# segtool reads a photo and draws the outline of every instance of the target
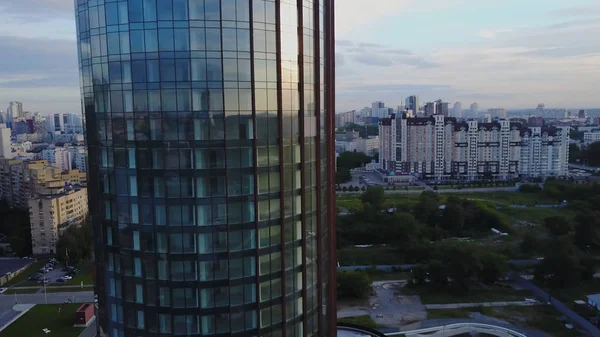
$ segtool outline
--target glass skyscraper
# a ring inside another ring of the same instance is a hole
[[[139,336],[259,336],[288,337],[335,336],[335,240],[334,169],[334,49],[333,0],[75,0],[81,84],[89,158],[89,204],[94,226],[95,288],[98,298],[98,325],[102,334],[112,337]]]

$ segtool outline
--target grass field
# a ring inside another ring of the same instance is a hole
[[[538,283],[537,285],[544,289],[551,295],[557,299],[563,302],[566,306],[572,305],[575,300],[582,300],[586,301],[586,297],[587,295],[600,293],[600,279],[592,279],[594,280],[580,282],[578,286],[572,286],[564,289],[560,288],[553,288],[542,285]]]
[[[31,264],[21,273],[12,279],[3,286],[7,287],[19,284],[25,282],[26,282],[30,275],[35,273],[36,272],[43,266],[47,263],[44,259],[40,261],[36,261]],[[33,282],[32,284],[33,286],[37,283]]]
[[[74,313],[81,304],[69,304],[65,305],[60,313],[57,312],[61,304],[54,305],[37,305],[30,310],[17,320],[0,332],[0,337],[13,337],[17,336],[30,337],[50,337],[54,336],[67,337],[77,337],[85,328],[73,328]],[[45,328],[51,331],[48,335],[42,331]]]
[[[577,337],[581,335],[576,331],[567,329],[564,322],[560,320],[560,314],[550,305],[539,305],[535,306],[515,306],[499,307],[486,311],[486,315],[502,319],[512,324],[537,329],[545,332],[554,337]]]
[[[419,295],[423,304],[438,304],[461,303],[476,303],[493,302],[516,301],[522,301],[527,297],[532,297],[531,292],[504,288],[476,289],[470,289],[464,294],[451,292],[446,289],[437,289],[426,286],[411,286],[409,287],[404,287],[401,292],[404,295]]]
[[[358,325],[374,329],[378,327],[378,326],[374,320],[368,315],[363,315],[361,316],[349,317],[343,318],[339,318],[337,321],[340,323],[345,323]]]
[[[79,286],[82,282],[86,285],[93,285],[92,274],[92,267],[90,262],[83,262],[76,266],[81,271],[76,275],[74,276],[72,280],[68,280],[65,285]]]
[[[480,312],[479,307],[475,307],[471,308],[467,308],[447,309],[427,309],[427,319],[453,319],[470,318],[470,313],[475,311]]]
[[[360,265],[364,266],[381,265],[386,265],[403,264],[403,261],[398,260],[398,249],[393,247],[376,246],[368,248],[361,248],[349,247],[338,250],[337,256],[341,266],[353,266]]]

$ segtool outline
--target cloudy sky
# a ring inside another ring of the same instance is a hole
[[[385,101],[388,106],[398,106],[407,95],[418,94],[424,100],[444,99],[451,102],[462,101],[464,106],[476,101],[483,107],[523,108],[534,107],[542,101],[547,107],[600,108],[600,3],[595,0],[337,0],[337,111],[361,108],[376,100]],[[74,20],[72,0],[0,0],[0,47],[0,109],[5,110],[10,100],[22,101],[26,110],[48,113],[62,111],[80,112]]]

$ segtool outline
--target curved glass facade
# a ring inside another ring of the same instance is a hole
[[[334,247],[332,179],[333,61],[333,1],[319,0],[75,0],[81,81],[89,157],[90,210],[94,221],[96,285],[99,327],[109,337],[138,336],[333,336],[335,332],[335,273],[331,272]]]

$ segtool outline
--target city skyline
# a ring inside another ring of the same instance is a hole
[[[477,102],[484,108],[531,109],[541,102],[552,108],[599,108],[600,104],[595,100],[593,83],[600,74],[600,42],[595,38],[600,30],[600,6],[589,0],[575,0],[567,4],[560,0],[534,0],[524,4],[520,1],[432,0],[417,1],[403,0],[378,0],[378,6],[365,6],[361,1],[349,0],[337,7],[337,111],[358,109],[378,100],[388,102],[389,106],[397,106],[409,95],[419,95],[422,102],[433,101],[441,97],[448,101]],[[0,28],[0,38],[4,51],[0,59],[7,66],[0,71],[0,110],[4,110],[10,101],[23,101],[25,110],[44,114],[81,111],[79,98],[74,19],[72,1],[40,0],[24,0],[0,5],[5,18]],[[26,21],[36,25],[22,25]],[[397,34],[404,30],[411,34]]]

